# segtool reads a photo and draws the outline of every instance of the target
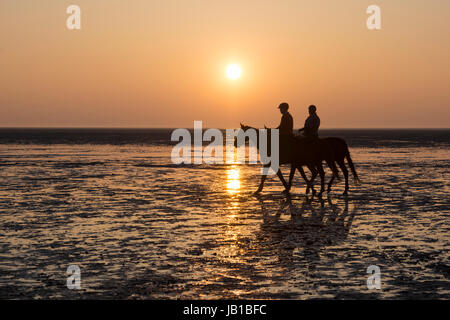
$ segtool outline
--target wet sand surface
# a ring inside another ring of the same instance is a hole
[[[294,189],[290,197],[283,195],[281,182],[275,177],[269,178],[260,197],[252,196],[259,182],[259,167],[243,165],[177,166],[170,164],[170,146],[52,145],[0,145],[0,298],[137,299],[167,299],[254,298],[283,299],[333,298],[347,299],[376,298],[450,298],[449,264],[450,222],[449,172],[450,152],[449,148],[350,148],[362,183],[356,186],[352,179],[349,197],[342,196],[344,180],[337,183],[329,197],[306,197],[304,184],[297,172]],[[78,265],[81,270],[81,290],[69,290],[66,286],[68,265]],[[381,269],[381,290],[368,290],[366,283],[370,264]],[[286,177],[290,169],[282,168]]]

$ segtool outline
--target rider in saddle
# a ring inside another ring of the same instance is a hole
[[[293,129],[293,119],[291,115],[288,111],[289,107],[288,103],[282,102],[278,107],[282,115],[280,124],[277,128],[279,131],[279,137],[280,159],[286,159],[291,157],[292,144],[294,140]]]
[[[282,115],[281,124],[276,128],[279,129],[280,139],[282,138],[289,137],[293,135],[293,119],[291,115],[288,111],[289,107],[288,103],[284,102],[280,104],[278,108],[279,108]]]
[[[299,129],[299,132],[303,132],[303,139],[308,138],[306,139],[312,140],[311,141],[319,138],[318,134],[318,130],[320,125],[320,119],[317,114],[316,111],[317,110],[316,106],[310,104],[309,109],[309,117],[306,119],[304,127],[301,129]]]

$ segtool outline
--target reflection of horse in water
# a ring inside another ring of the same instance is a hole
[[[340,209],[337,204],[333,204],[331,197],[326,200],[320,200],[320,208],[315,208],[312,199],[305,198],[300,206],[294,204],[290,196],[286,196],[285,200],[281,202],[281,206],[276,209],[275,213],[268,209],[268,204],[261,196],[259,199],[262,207],[263,217],[263,221],[261,225],[261,229],[257,236],[263,250],[277,250],[280,261],[285,263],[288,268],[294,268],[297,266],[291,262],[296,248],[304,252],[300,257],[305,259],[309,267],[314,266],[316,261],[320,259],[319,254],[321,249],[324,247],[338,244],[346,240],[355,215],[356,206],[349,215],[349,202],[347,197],[345,197],[343,209]],[[280,220],[281,216],[284,212],[290,214],[290,220]]]

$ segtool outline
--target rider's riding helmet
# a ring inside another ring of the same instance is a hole
[[[315,105],[310,105],[309,107],[309,111],[312,112],[316,112],[316,108],[317,109]]]

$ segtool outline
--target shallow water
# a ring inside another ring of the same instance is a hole
[[[351,153],[362,182],[356,186],[351,179],[350,196],[342,197],[343,181],[337,183],[329,197],[313,198],[304,196],[304,184],[297,173],[291,197],[283,196],[281,183],[275,178],[269,178],[260,197],[252,196],[259,182],[259,167],[243,165],[197,165],[177,167],[169,162],[171,147],[166,145],[44,144],[0,144],[0,230],[0,298],[142,298],[146,299],[177,298],[281,298],[294,299],[319,298],[450,298],[449,266],[450,222],[449,174],[450,149],[446,144],[429,147],[410,146],[392,149],[390,142],[381,146],[351,147]],[[74,263],[81,268],[81,290],[68,290],[66,268]],[[366,283],[370,264],[381,268],[381,290],[368,290]],[[286,176],[290,169],[282,168]]]

